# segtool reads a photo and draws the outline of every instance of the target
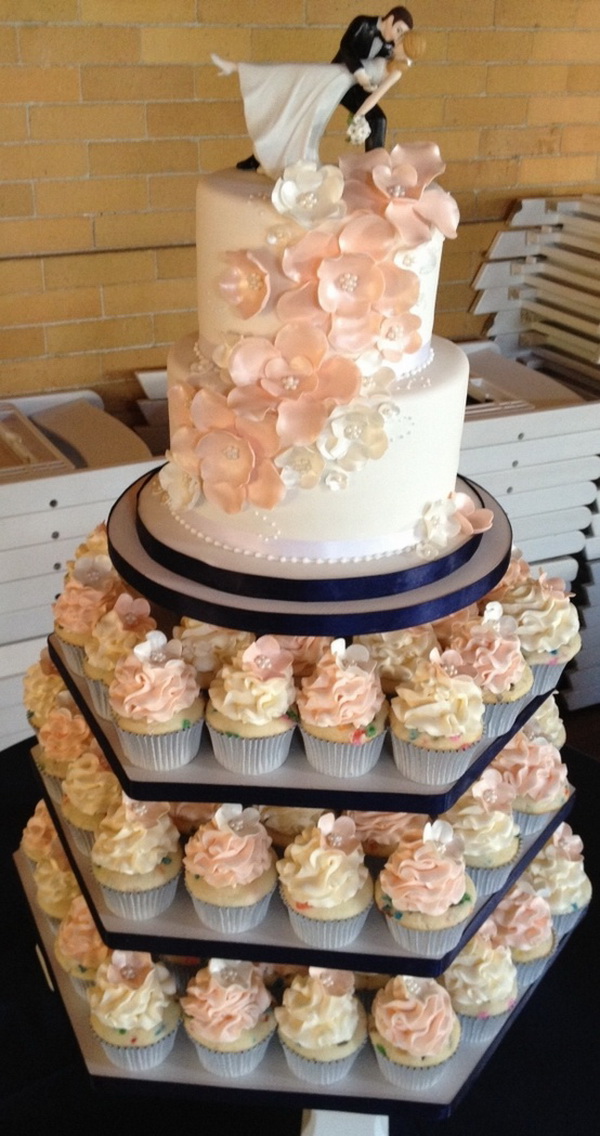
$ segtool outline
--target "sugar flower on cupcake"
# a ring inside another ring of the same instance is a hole
[[[480,894],[489,894],[498,889],[507,877],[519,849],[519,828],[513,817],[512,808],[516,790],[512,784],[504,780],[500,772],[489,767],[443,816],[453,827],[453,831],[463,840],[465,864]]]
[[[293,675],[291,653],[281,648],[275,636],[267,635],[261,637],[236,654],[232,661],[224,664],[210,685],[206,715],[215,757],[219,763],[229,770],[246,774],[265,773],[281,765],[288,754],[296,721],[295,703],[296,691]]]
[[[239,804],[223,804],[217,810],[211,820],[200,826],[186,844],[184,859],[186,885],[199,919],[210,928],[228,933],[237,933],[255,926],[265,917],[276,884],[275,857],[271,847],[271,840],[260,820],[259,810],[252,808],[244,808]]]
[[[194,668],[183,660],[181,642],[167,639],[161,631],[151,631],[131,651],[117,662],[109,691],[109,700],[121,744],[126,755],[133,764],[148,769],[169,770],[191,762],[198,751],[203,723],[204,700],[201,696]]]
[[[234,1077],[245,1075],[254,1070],[263,1058],[276,1027],[271,996],[265,986],[259,967],[252,963],[234,960],[213,958],[188,983],[186,992],[181,1001],[186,1032],[195,1047],[199,1059],[204,1068],[221,1076]]]
[[[134,1071],[142,1071],[162,1063],[172,1050],[180,1019],[179,1005],[175,997],[175,983],[166,967],[160,963],[154,963],[149,953],[123,950],[115,950],[98,968],[95,980],[89,992],[92,1030],[99,1040],[109,1060],[117,1066]]]
[[[380,1070],[385,1079],[403,1089],[415,1090],[426,1089],[436,1081],[443,1071],[446,1063],[457,1050],[460,1039],[460,1026],[448,993],[435,979],[397,975],[378,991],[373,1002],[369,1033]]]
[[[373,885],[364,861],[364,854],[353,820],[349,817],[335,818],[333,813],[324,813],[313,828],[308,828],[286,847],[283,858],[277,862],[281,893],[287,907],[293,931],[302,941],[317,946],[336,947],[352,941],[359,933],[366,919],[372,900]]]
[[[592,890],[591,882],[585,871],[583,852],[583,842],[580,836],[574,834],[570,825],[564,822],[555,829],[550,839],[530,863],[523,877],[539,893],[547,899],[556,931],[562,935],[573,927],[590,902]]]
[[[302,679],[297,701],[306,756],[311,766],[320,772],[338,777],[360,776],[372,769],[379,757],[384,740],[387,711],[385,699],[376,671],[375,663],[366,647],[357,644],[347,647],[344,639],[335,639],[322,656],[312,674]]]
[[[166,910],[174,899],[182,861],[178,830],[170,819],[168,802],[134,801],[123,793],[121,803],[106,815],[100,823],[97,836],[91,850],[92,867],[94,875],[101,887],[105,904],[115,915],[136,920],[147,920]]]
[[[411,848],[400,845],[388,860],[376,881],[375,898],[392,936],[404,949],[429,957],[439,956],[456,945],[474,908],[477,890],[466,873],[462,840],[454,834],[452,826],[445,821],[439,820],[425,825],[421,842]]]
[[[366,1040],[367,1033],[365,1012],[355,993],[354,976],[351,972],[310,966],[307,974],[295,976],[283,996],[282,1006],[275,1009],[279,1036],[289,1068],[300,1079],[317,1084],[332,1084],[347,1075]]]

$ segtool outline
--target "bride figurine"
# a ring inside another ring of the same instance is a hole
[[[276,180],[287,166],[301,160],[319,162],[319,144],[334,110],[357,83],[356,75],[342,62],[303,64],[295,63],[273,64],[232,63],[213,54],[212,59],[223,75],[238,72],[247,129],[253,144],[256,160],[239,163],[242,169],[260,165],[265,173]],[[362,143],[370,135],[370,126],[366,116],[401,77],[406,68],[423,53],[424,39],[407,29],[394,43],[391,57],[377,56],[361,60],[361,82],[366,98],[358,107],[350,123],[348,135],[351,142]]]

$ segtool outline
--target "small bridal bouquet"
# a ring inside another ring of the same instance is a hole
[[[371,133],[371,128],[365,116],[357,115],[351,117],[348,124],[347,133],[347,137],[353,145],[360,145],[365,142]]]

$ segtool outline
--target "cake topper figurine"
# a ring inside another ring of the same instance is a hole
[[[367,150],[384,147],[387,119],[379,104],[382,98],[400,78],[405,69],[424,52],[424,38],[412,31],[413,21],[409,10],[400,6],[392,8],[384,17],[359,16],[352,20],[340,43],[340,48],[330,64],[259,64],[230,62],[215,55],[211,57],[223,75],[238,73],[246,123],[254,148],[253,155],[237,164],[240,169],[255,169],[260,167],[276,180],[286,167],[301,161],[319,162],[319,143],[337,105],[342,104],[352,112],[348,133],[349,140],[356,144],[364,143]]]

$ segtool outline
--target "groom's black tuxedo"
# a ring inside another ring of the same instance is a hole
[[[357,16],[351,22],[341,40],[339,48],[332,62],[344,64],[352,74],[360,69],[365,59],[378,57],[391,58],[394,50],[394,45],[384,40],[378,29],[378,17]],[[371,132],[364,147],[368,150],[384,146],[387,123],[386,117],[381,107],[377,105],[365,116],[371,127]],[[367,96],[367,92],[358,83],[351,87],[341,100],[341,104],[355,114]]]

